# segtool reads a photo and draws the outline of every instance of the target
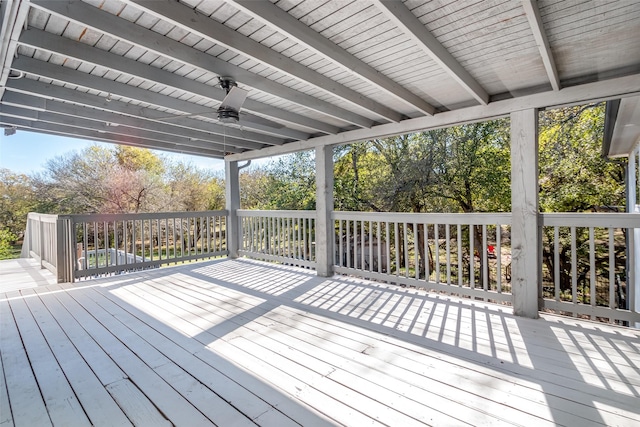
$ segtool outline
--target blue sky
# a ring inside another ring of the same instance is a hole
[[[4,132],[0,128],[0,168],[7,168],[17,173],[29,174],[43,171],[47,160],[74,150],[79,151],[92,144],[96,144],[112,148],[113,144],[102,143],[60,136],[53,136],[19,130],[13,136],[4,136]],[[216,159],[159,151],[154,151],[160,155],[187,163],[191,163],[198,167],[216,170],[224,170],[224,161]]]

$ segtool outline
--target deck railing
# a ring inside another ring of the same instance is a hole
[[[42,259],[43,265],[57,274],[59,282],[73,281],[78,278],[158,267],[164,265],[227,255],[226,235],[227,211],[204,211],[200,212],[177,212],[142,214],[120,214],[50,215],[30,214],[22,255]]]
[[[241,227],[240,247],[239,254],[257,259],[282,262],[291,265],[314,268],[316,264],[315,251],[315,211],[290,211],[238,210]]]
[[[510,214],[435,214],[332,212],[336,231],[334,271],[341,273],[393,283],[429,289],[486,300],[506,302],[511,300],[510,289]]]
[[[567,314],[612,322],[629,321],[640,322],[639,307],[634,307],[633,290],[639,291],[640,272],[634,271],[633,258],[636,245],[633,241],[634,230],[640,230],[640,214],[601,213],[578,214],[574,213],[550,213],[541,215],[542,238],[541,251],[541,282],[542,309]]]
[[[21,258],[34,258],[40,263],[41,267],[49,270],[57,277],[59,282],[69,281],[70,267],[69,263],[65,259],[69,251],[69,241],[64,236],[68,234],[67,224],[56,215],[33,213],[28,213],[27,222],[21,254]]]
[[[334,272],[406,286],[413,286],[481,300],[512,303],[510,213],[444,214],[337,212],[331,213],[335,231],[331,252]],[[158,267],[162,265],[227,255],[227,211],[208,211],[147,214],[99,215],[76,215],[64,216],[29,214],[22,256],[33,256],[57,275],[59,281],[70,281],[81,277]],[[640,324],[636,293],[640,290],[640,272],[635,271],[634,251],[638,244],[634,237],[640,234],[640,214],[540,214],[540,270],[539,309],[617,323],[627,322]],[[239,210],[238,255],[310,268],[316,268],[316,213],[312,211],[267,211]]]
[[[74,263],[74,278],[159,267],[163,265],[211,258],[226,255],[226,211],[202,211],[200,212],[178,212],[131,214],[77,215],[64,216],[66,220],[70,221],[71,239],[77,247],[73,254]]]
[[[332,212],[335,230],[333,246],[333,272],[407,286],[412,286],[483,300],[512,304],[511,283],[511,213],[440,214],[342,212]],[[579,214],[540,214],[540,310],[619,323],[640,322],[630,284],[637,282],[640,276],[634,272],[632,263],[634,246],[631,237],[640,227],[640,214],[616,214],[583,213]],[[315,246],[314,211],[238,211],[241,227],[240,255],[308,267],[315,267]]]

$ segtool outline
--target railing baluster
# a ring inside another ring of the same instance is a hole
[[[407,224],[408,223],[404,222],[402,228],[402,234],[403,242],[402,246],[404,251],[403,253],[404,259],[404,269],[405,267],[404,275],[405,277],[409,277],[409,263],[408,240],[408,229]]]
[[[589,237],[590,273],[590,304],[593,308],[597,305],[596,282],[596,275],[595,252],[595,241],[594,243],[595,235],[594,237],[595,232],[594,227],[589,227]],[[592,315],[591,317],[594,321],[596,317]]]
[[[609,307],[613,309],[618,308],[616,303],[615,276],[615,252],[614,231],[614,227],[609,227],[608,244],[609,273]],[[610,323],[614,323],[615,319],[612,317],[610,317]]]
[[[447,285],[451,285],[451,261],[450,238],[450,224],[445,224],[446,254],[446,261],[447,265],[446,272],[446,281]]]
[[[559,244],[559,227],[555,225],[554,230],[554,284],[555,300],[559,302],[561,298],[560,277],[560,261]]]
[[[570,229],[571,237],[571,266],[572,288],[572,303],[577,305],[577,264],[576,241],[576,227],[572,225]],[[574,311],[574,316],[577,316],[577,312]]]
[[[400,247],[399,238],[399,226],[397,221],[395,221],[394,224],[394,229],[395,237],[394,241],[395,245],[395,275],[398,276],[400,275],[400,262],[399,251]]]
[[[440,270],[440,257],[439,246],[440,248],[439,241],[439,223],[434,223],[434,229],[435,251],[435,265],[436,283],[440,283],[441,281]]]
[[[474,230],[474,226],[475,225],[471,224],[468,226],[469,232],[469,274],[470,286],[473,290],[475,287],[475,253]]]
[[[497,223],[496,228],[496,259],[497,263],[496,272],[496,287],[498,293],[502,293],[502,260],[501,237],[502,225]]]
[[[376,221],[376,238],[377,244],[376,242],[377,256],[377,272],[380,273],[382,272],[382,259],[381,255],[382,249],[381,230],[380,221]]]
[[[430,281],[431,272],[430,259],[431,259],[430,255],[429,232],[428,233],[429,228],[429,224],[423,222],[424,234],[424,242],[425,264],[425,279],[427,282]]]
[[[97,221],[93,221],[93,231],[94,239],[93,243],[95,264],[96,269],[99,265],[98,254],[98,245],[99,247],[98,238],[98,225]]]
[[[346,261],[344,258],[345,254],[342,235],[343,237],[343,220],[338,220],[339,222],[339,256],[338,254],[339,260],[338,265],[341,266],[346,266]]]
[[[414,276],[416,280],[420,279],[419,256],[419,231],[417,223],[413,222],[414,238],[414,256],[415,270],[415,274]]]
[[[457,236],[458,258],[458,286],[461,287],[463,286],[463,260],[462,237],[462,228],[461,224],[457,224]]]
[[[365,266],[365,262],[364,251],[365,246],[364,235],[365,237],[364,230],[364,220],[360,222],[360,269],[362,270],[366,270]]]
[[[489,271],[488,267],[487,244],[487,228],[486,224],[482,224],[482,251],[483,273],[483,290],[486,291],[488,290],[488,279]]]
[[[346,226],[346,242],[347,268],[351,268],[351,240],[350,231],[351,229],[350,220],[345,220]]]

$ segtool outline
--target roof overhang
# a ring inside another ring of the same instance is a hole
[[[640,143],[640,96],[635,96],[607,102],[605,121],[605,138],[603,146],[603,154],[611,158],[620,157],[628,157],[632,152]]]
[[[4,0],[0,5],[0,125],[16,129],[176,151],[231,160],[241,160],[446,126],[504,116],[513,111],[640,96],[640,2],[599,3],[575,0],[451,2],[447,0],[371,0],[367,1],[317,0]],[[248,93],[237,124],[218,119],[217,111],[226,95],[218,81],[229,77]]]

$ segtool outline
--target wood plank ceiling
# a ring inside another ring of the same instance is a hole
[[[238,153],[441,113],[632,74],[640,74],[640,1],[523,0],[414,0],[398,1],[376,0],[82,0],[7,0],[3,5],[0,89],[0,126],[222,158],[226,153]],[[221,123],[216,111],[226,94],[219,84],[219,77],[230,77],[249,93],[237,123]]]

